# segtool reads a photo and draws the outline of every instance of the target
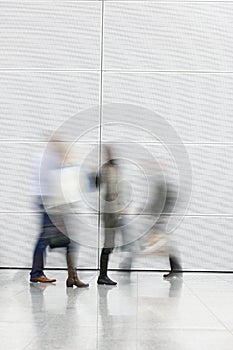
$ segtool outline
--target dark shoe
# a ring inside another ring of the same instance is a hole
[[[71,287],[75,286],[80,288],[84,288],[89,287],[89,284],[87,284],[81,281],[77,278],[73,279],[69,279],[69,277],[66,281],[66,285],[68,288]]]
[[[117,282],[112,281],[108,276],[99,276],[98,281],[97,279],[97,284],[102,285],[117,285]]]
[[[30,278],[30,282],[37,283],[37,282],[44,283],[51,283],[56,282],[56,279],[50,279],[43,275],[42,276],[35,278]]]
[[[165,279],[170,280],[168,279],[173,279],[177,278],[182,279],[182,273],[176,272],[169,272],[168,274],[164,274],[163,277]]]

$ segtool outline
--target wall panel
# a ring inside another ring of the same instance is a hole
[[[0,69],[37,69],[56,70],[60,69],[73,70],[83,70],[90,69],[95,70],[100,68],[100,33],[101,3],[96,1],[92,2],[46,2],[42,1],[34,2],[0,2],[0,29],[2,34],[0,41],[1,48],[0,61]]]
[[[0,183],[1,201],[0,206],[1,230],[0,266],[30,267],[33,249],[40,227],[40,216],[34,198],[36,160],[46,147],[45,135],[62,127],[64,141],[70,141],[70,134],[80,137],[81,144],[87,148],[86,166],[97,171],[100,160],[104,160],[103,144],[107,141],[114,144],[114,154],[124,158],[121,173],[124,184],[123,193],[131,198],[130,206],[122,212],[123,218],[134,223],[117,235],[117,245],[121,245],[122,239],[135,240],[144,235],[150,216],[136,216],[145,202],[154,196],[157,192],[146,192],[146,186],[153,184],[154,169],[151,158],[161,162],[164,171],[170,171],[170,179],[179,184],[176,162],[169,152],[169,148],[178,147],[181,141],[189,157],[192,170],[192,194],[188,210],[172,238],[180,249],[184,270],[233,270],[232,238],[232,162],[233,128],[232,124],[233,54],[233,41],[232,26],[233,4],[229,1],[126,1],[83,1],[63,0],[49,1],[39,0],[35,1],[0,1],[0,102],[1,127],[0,132]],[[98,192],[93,189],[83,200],[82,207],[77,206],[68,221],[71,234],[80,244],[78,266],[85,268],[98,268],[98,254],[103,242],[103,224],[98,216]],[[138,240],[133,249],[135,254],[133,269],[165,269],[169,267],[167,256],[139,255],[140,245]],[[176,139],[168,133],[163,146],[157,136],[158,124],[156,113],[173,127],[181,139]],[[63,250],[48,252],[47,267],[65,267],[65,256]],[[110,267],[117,268],[128,253],[118,248],[111,258]],[[182,187],[187,188],[190,175],[188,166]],[[146,108],[150,111],[139,116],[137,106]],[[106,107],[109,103],[120,103],[117,110]],[[133,112],[126,108],[121,104],[135,105]],[[141,166],[146,168],[145,174],[139,171]],[[103,109],[98,108],[100,101],[104,103]],[[143,127],[137,128],[138,120]],[[182,151],[179,155],[182,164]]]
[[[189,3],[159,3],[155,1],[142,2],[107,2],[105,8],[105,20],[104,43],[105,54],[104,61],[104,69],[111,70],[164,71],[168,70],[175,71],[227,71],[232,70],[232,57],[233,53],[232,48],[233,37],[231,27],[231,20],[233,12],[232,3],[219,3],[197,2]]]

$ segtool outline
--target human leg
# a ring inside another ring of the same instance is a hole
[[[116,222],[115,215],[111,214],[105,214],[104,216],[105,230],[105,239],[104,246],[101,252],[100,261],[100,273],[97,282],[98,284],[115,285],[118,283],[113,281],[107,276],[109,257],[113,250],[115,237],[115,232]]]
[[[170,278],[175,278],[177,277],[182,278],[183,273],[182,272],[182,268],[180,260],[178,254],[176,256],[173,252],[172,254],[169,254],[169,259],[170,267],[171,269],[169,273],[163,275],[165,276],[163,276],[165,279]]]
[[[42,218],[42,230],[38,240],[35,247],[33,255],[33,259],[32,268],[30,274],[30,281],[33,282],[51,283],[56,281],[56,279],[48,279],[45,275],[43,271],[44,269],[44,257],[46,249],[49,244],[49,239],[48,232],[46,232],[46,228],[49,224],[53,224],[52,223],[47,213],[44,212]]]
[[[113,251],[109,248],[103,248],[101,253],[100,262],[100,273],[98,278],[97,283],[101,285],[105,284],[106,285],[115,285],[118,283],[113,281],[107,276],[108,263],[109,259],[109,254]]]
[[[66,255],[67,266],[68,272],[68,277],[66,281],[66,285],[67,287],[71,287],[75,286],[80,288],[84,288],[89,286],[89,284],[82,282],[78,277],[76,265],[77,245],[75,242],[71,242],[67,248]]]

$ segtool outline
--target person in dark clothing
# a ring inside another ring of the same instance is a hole
[[[115,236],[119,221],[120,211],[119,202],[119,198],[117,185],[118,181],[118,168],[117,161],[112,158],[110,147],[106,147],[105,149],[108,161],[102,166],[99,178],[98,179],[97,184],[100,188],[102,194],[103,206],[104,238],[104,246],[102,249],[100,259],[100,274],[98,278],[97,283],[101,285],[115,285],[118,283],[111,280],[107,275],[108,263],[109,259],[109,255],[113,252],[115,240]]]

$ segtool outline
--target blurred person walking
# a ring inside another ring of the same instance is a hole
[[[113,281],[108,277],[107,272],[108,268],[109,256],[114,250],[115,238],[116,233],[119,222],[120,212],[120,205],[118,189],[118,183],[119,171],[116,159],[113,159],[111,150],[109,146],[105,146],[105,151],[107,160],[102,167],[98,179],[97,184],[100,188],[101,193],[103,202],[104,202],[103,207],[104,236],[104,245],[101,252],[100,261],[100,273],[97,282],[100,285],[116,285],[118,282]]]
[[[47,278],[44,273],[44,261],[46,249],[49,245],[51,248],[66,247],[66,259],[68,271],[68,277],[66,283],[67,287],[71,287],[75,286],[80,287],[88,287],[88,285],[79,280],[75,262],[76,258],[77,244],[69,239],[66,229],[64,219],[64,205],[61,201],[58,179],[60,176],[61,169],[64,163],[64,157],[65,153],[61,142],[56,139],[49,143],[48,148],[41,162],[38,170],[37,193],[37,202],[42,212],[42,218],[41,231],[34,250],[32,268],[30,274],[30,282],[51,283],[56,281],[56,279]]]
[[[152,199],[149,207],[148,212],[156,218],[156,220],[152,227],[151,226],[150,232],[143,247],[148,247],[143,251],[147,253],[168,254],[169,259],[170,269],[169,273],[163,275],[163,279],[182,278],[182,268],[179,250],[176,244],[172,239],[172,233],[167,233],[167,225],[170,219],[171,221],[174,207],[176,203],[177,195],[176,191],[172,183],[168,178],[168,173],[166,177],[166,182],[162,181],[162,179],[158,175],[154,177],[155,187],[155,192]]]
[[[182,278],[183,272],[182,274],[182,269],[180,255],[177,245],[176,245],[174,241],[173,243],[171,237],[172,233],[165,233],[169,236],[168,239],[168,252],[169,256],[170,272],[168,273],[163,275],[164,280],[165,279],[177,278]],[[164,193],[165,200],[162,212],[158,221],[158,225],[164,227],[164,231],[166,232],[166,227],[168,222],[172,215],[173,210],[175,206],[177,195],[175,190],[172,185],[168,180],[166,184],[166,185],[165,194]],[[160,191],[162,190],[161,188]]]

